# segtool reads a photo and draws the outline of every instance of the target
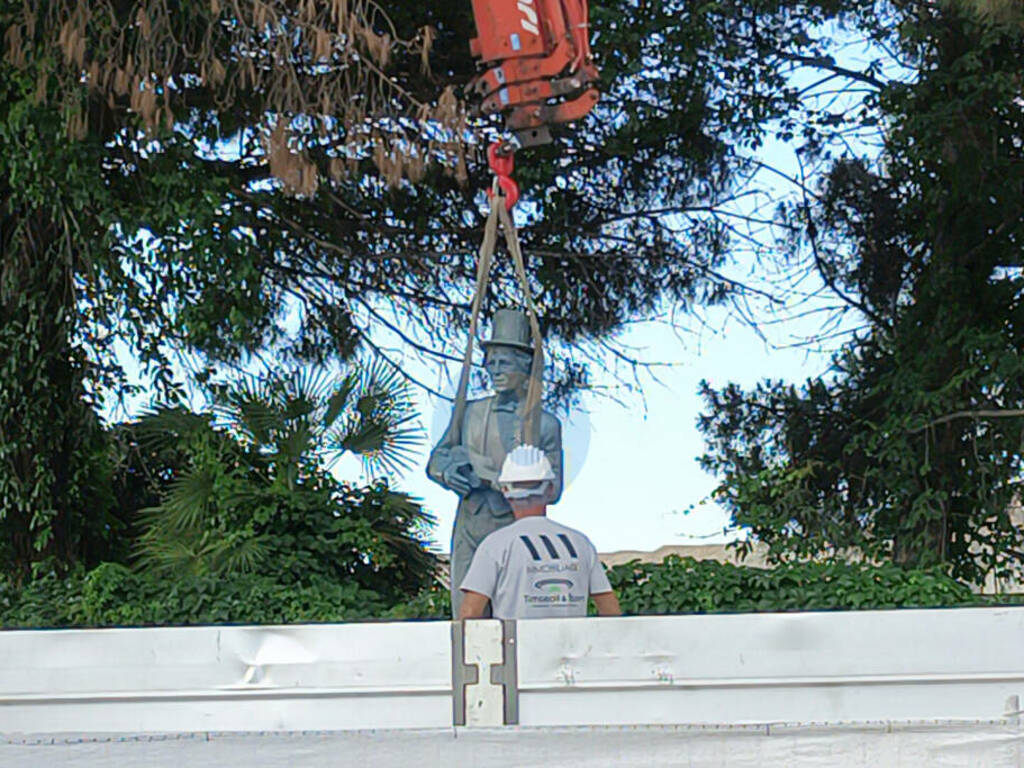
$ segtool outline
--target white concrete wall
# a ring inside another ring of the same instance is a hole
[[[1024,691],[1024,608],[577,619],[518,622],[517,650],[520,722],[525,726],[591,726],[902,721],[1016,721]],[[0,632],[0,733],[266,731],[444,728],[452,723],[450,626],[446,621],[273,627],[224,627]]]
[[[18,631],[0,632],[0,732],[159,732],[292,730],[443,727],[451,724],[451,654],[448,622],[273,626],[220,626],[185,628]]]
[[[767,727],[708,727],[686,726],[465,729],[392,730],[285,733],[213,733],[125,737],[98,734],[0,738],[0,766],[15,768],[102,768],[121,766],[145,768],[192,768],[238,766],[246,768],[410,768],[510,768],[571,766],[575,768],[946,768],[1021,768],[1024,764],[1024,734],[1018,726],[1004,723],[932,723],[903,724],[875,723],[864,725],[779,725]]]
[[[950,719],[997,719],[1020,708],[1013,697],[1024,696],[1024,608],[725,615],[519,622],[520,722],[525,725],[551,725],[685,723],[857,722]]]
[[[280,766],[371,765],[377,768],[550,765],[597,766],[856,766],[1024,768],[1024,608],[961,609],[611,618],[520,622],[516,629],[519,726],[453,729],[451,624],[443,622],[306,626],[0,632],[0,766],[82,767],[213,765]]]

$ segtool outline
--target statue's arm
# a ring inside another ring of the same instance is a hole
[[[443,436],[431,452],[427,465],[427,474],[433,481],[463,497],[468,495],[474,487],[480,485],[480,480],[476,476],[469,458],[469,454],[466,447],[460,444],[453,445],[451,438],[452,426],[450,423]]]
[[[449,424],[440,440],[433,448],[429,457],[426,469],[428,477],[435,482],[447,488],[444,478],[445,470],[452,464],[450,439],[453,424]]]
[[[559,500],[563,489],[563,455],[561,429],[560,421],[556,417],[551,416],[547,428],[542,430],[542,449],[545,453],[552,467],[555,476],[554,496],[550,503],[554,504]]]

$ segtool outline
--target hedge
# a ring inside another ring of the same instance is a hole
[[[983,602],[970,588],[946,575],[938,568],[926,570],[908,570],[892,565],[873,565],[838,563],[792,563],[765,569],[669,555],[661,564],[634,562],[609,568],[609,578],[619,597],[624,612],[628,614],[654,614],[881,609],[978,605]]]
[[[254,623],[258,624],[447,618],[451,607],[447,590],[439,584],[400,604],[383,604],[378,594],[317,577],[305,582],[285,582],[263,574],[166,582],[149,579],[121,565],[106,563],[88,572],[79,572],[61,580],[50,575],[19,588],[0,579],[0,623],[4,628],[175,625],[222,623]],[[892,565],[801,563],[764,569],[670,556],[659,564],[633,562],[609,568],[609,577],[626,614],[641,615],[693,613],[884,609],[980,605],[989,602],[938,570],[905,570]]]

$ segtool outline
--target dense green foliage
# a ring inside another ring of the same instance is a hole
[[[329,472],[329,461],[348,452],[360,455],[371,469],[395,468],[406,460],[408,450],[418,444],[418,434],[408,424],[412,413],[406,386],[392,373],[377,365],[337,380],[301,372],[283,379],[249,380],[221,391],[222,405],[213,413],[192,413],[179,408],[159,410],[119,430],[129,458],[121,473],[137,480],[136,495],[157,502],[136,511],[135,563],[148,579],[138,582],[142,591],[150,581],[170,578],[191,588],[216,590],[216,578],[257,577],[239,588],[311,595],[325,593],[343,611],[360,604],[391,605],[429,586],[438,563],[424,546],[433,519],[413,500],[381,481],[363,489],[338,480]]]
[[[945,3],[922,8],[897,3],[881,18],[853,17],[858,28],[882,33],[913,74],[877,79],[870,100],[887,126],[878,163],[850,156],[833,161],[797,206],[784,207],[781,214],[804,224],[791,246],[810,252],[822,277],[863,325],[835,357],[830,372],[799,387],[772,379],[752,390],[703,388],[708,411],[700,423],[710,446],[703,465],[723,478],[719,495],[738,525],[749,527],[774,557],[847,556],[851,551],[917,568],[948,562],[955,577],[981,584],[988,572],[1006,576],[1024,565],[1024,531],[1009,518],[1024,468],[1024,275],[1024,100],[1024,26],[979,19]]]
[[[33,579],[10,567],[0,582],[5,625],[183,624],[234,621],[268,623],[359,619],[376,616],[431,587],[439,564],[425,546],[432,520],[414,499],[390,488],[384,479],[363,488],[336,480],[327,469],[329,459],[349,452],[362,456],[372,470],[400,466],[419,437],[409,428],[410,408],[407,389],[391,372],[374,366],[340,379],[301,373],[282,379],[252,379],[221,391],[221,404],[214,411],[195,413],[180,407],[161,409],[103,435],[117,448],[107,490],[124,516],[124,525],[114,533],[123,550],[95,567],[75,566],[67,573],[57,558],[38,562]]]
[[[435,583],[410,600],[388,602],[377,593],[315,577],[300,584],[285,584],[265,576],[239,575],[225,579],[195,578],[167,584],[109,563],[86,573],[76,573],[70,580],[44,579],[19,589],[0,581],[0,625],[9,627],[102,626],[231,623],[329,622],[369,619],[449,619],[448,590]],[[876,566],[819,563],[784,565],[768,570],[671,556],[659,564],[633,562],[609,569],[609,577],[627,615],[818,610],[857,610],[984,605],[984,600],[937,570],[907,570],[892,565]]]
[[[163,2],[0,1],[0,239],[0,539],[8,549],[3,558],[24,576],[40,561],[93,564],[121,546],[121,508],[106,495],[110,444],[95,432],[98,395],[129,393],[116,353],[120,342],[144,364],[164,398],[180,394],[170,365],[177,350],[199,351],[204,368],[266,350],[289,362],[331,363],[361,349],[391,358],[380,337],[397,335],[407,349],[441,360],[464,331],[488,173],[476,142],[466,168],[427,163],[413,184],[388,179],[386,158],[360,142],[417,106],[439,107],[447,86],[465,83],[474,69],[467,44],[472,35],[471,3],[425,4],[403,0],[386,4],[394,29],[378,14],[356,38],[378,48],[387,30],[394,44],[386,77],[362,80],[347,40],[325,16],[333,7],[281,2],[185,2],[170,12]],[[713,56],[693,57],[715,31],[675,2],[640,13],[625,0],[594,10],[609,99],[598,120],[534,155],[520,173],[531,213],[522,231],[546,333],[562,340],[609,331],[633,314],[654,309],[663,295],[686,303],[712,299],[720,292],[714,269],[724,251],[725,229],[704,212],[727,192],[724,146],[714,137],[744,119],[731,108],[705,113],[706,85],[718,76]],[[518,300],[510,265],[503,260],[486,301],[488,309]],[[580,360],[558,363],[556,392],[586,379]],[[421,71],[425,49],[400,45],[433,24],[430,77]],[[687,237],[646,210],[702,212],[683,222]],[[284,185],[298,168],[308,183],[297,198]],[[333,53],[319,65],[309,66],[312,50],[327,44]],[[284,315],[295,308],[299,329],[285,330]],[[495,125],[471,125],[481,143]],[[655,29],[667,43],[656,53],[649,38]],[[674,86],[664,79],[665,67],[679,73]],[[266,25],[267,13],[280,14],[282,25]],[[728,10],[707,20],[729,20]]]
[[[610,569],[609,578],[619,595],[623,611],[629,614],[801,611],[812,610],[855,610],[972,605],[980,600],[966,587],[938,570],[909,570],[890,565],[872,566],[841,563],[793,563],[765,569],[670,556],[661,564],[630,563]]]
[[[95,142],[74,146],[50,140],[62,128],[57,110],[32,109],[22,95],[32,79],[0,63],[0,357],[0,559],[19,574],[27,574],[33,562],[46,559],[94,564],[124,548],[115,535],[124,525],[109,492],[108,444],[93,408],[97,384],[113,381],[92,356],[109,342],[77,317],[76,303],[101,287],[96,285],[81,294],[77,274],[95,269],[94,252],[104,249],[104,236],[81,231],[76,209],[83,205],[103,205],[107,190],[94,189],[99,150]],[[92,339],[89,353],[75,340]]]
[[[186,3],[168,18],[160,2],[99,3],[83,22],[71,1],[24,5],[8,0],[0,4],[0,29],[13,30],[3,66],[5,133],[0,169],[13,183],[0,188],[0,200],[15,236],[8,251],[40,265],[46,248],[61,252],[72,291],[60,297],[81,316],[63,331],[97,361],[116,337],[155,361],[167,359],[165,343],[191,346],[218,360],[281,343],[295,356],[318,360],[344,357],[389,326],[444,344],[465,329],[473,259],[482,231],[481,193],[489,178],[477,143],[471,148],[465,184],[434,164],[418,182],[389,188],[371,151],[358,152],[350,140],[366,128],[341,114],[327,123],[306,99],[351,66],[351,59],[310,69],[305,38],[275,64],[281,82],[252,84],[244,73],[251,65],[237,50],[260,51],[272,41],[245,38],[250,11],[295,13],[289,3]],[[722,286],[716,275],[728,231],[705,211],[728,194],[725,137],[757,134],[757,106],[745,106],[732,88],[714,94],[722,103],[705,110],[722,55],[750,62],[757,53],[719,44],[718,26],[732,24],[729,8],[695,11],[677,2],[638,8],[626,0],[596,7],[593,20],[609,99],[598,117],[577,132],[563,131],[559,145],[535,151],[519,171],[531,210],[522,232],[547,333],[567,340],[612,329],[635,313],[654,309],[662,296],[685,302],[714,298]],[[446,85],[461,85],[472,75],[470,2],[429,5],[400,0],[384,7],[402,40],[429,23],[435,30],[430,77],[422,77],[420,60],[397,45],[389,73],[406,93],[395,94],[394,109],[437,101]],[[265,150],[283,103],[311,108],[303,117],[328,134],[304,133],[301,118],[290,124],[297,153],[318,181],[315,191],[297,198],[285,193]],[[157,95],[162,113],[158,125],[113,75],[138,68],[143,55],[154,71],[174,77]],[[510,264],[503,262],[486,302],[491,307],[518,299]],[[184,39],[216,58],[227,73],[215,79],[180,49]],[[287,340],[279,322],[288,302],[302,306],[299,331]],[[61,50],[68,24],[83,37],[84,62]],[[669,226],[648,210],[695,214]],[[32,214],[43,229],[29,238],[18,225]],[[470,125],[481,142],[495,125]],[[65,129],[69,113],[82,119],[69,137]],[[562,376],[579,378],[580,367],[568,367]],[[47,285],[61,285],[60,274],[49,273]],[[332,46],[344,37],[323,29]],[[748,78],[748,68],[736,66],[733,74]],[[139,140],[145,126],[153,141]]]
[[[416,593],[435,565],[421,543],[431,519],[414,501],[381,483],[365,489],[339,482],[328,470],[328,462],[348,451],[361,455],[372,469],[393,468],[405,462],[408,450],[418,444],[418,433],[407,425],[413,414],[405,386],[394,373],[377,366],[339,380],[301,373],[282,380],[254,380],[225,391],[217,414],[195,414],[179,408],[157,411],[122,429],[132,448],[126,470],[137,477],[146,476],[160,503],[138,510],[137,564],[153,574],[206,576],[258,571],[297,580],[317,576],[345,583],[353,578],[366,587],[373,578],[380,593],[394,597]]]
[[[121,342],[146,365],[165,398],[177,394],[170,361],[181,348],[200,353],[199,383],[218,367],[266,350],[290,364],[346,361],[361,349],[390,359],[381,337],[438,361],[464,333],[487,172],[477,151],[494,125],[476,124],[465,168],[410,127],[413,163],[399,180],[388,155],[360,142],[418,106],[458,110],[446,89],[470,78],[471,3],[392,2],[357,35],[340,35],[324,21],[338,3],[230,2],[105,2],[0,0],[0,359],[0,557],[16,578],[124,559],[141,526],[150,562],[191,562],[192,575],[246,569],[270,558],[259,524],[295,522],[332,493],[312,468],[298,495],[280,461],[242,473],[229,463],[234,451],[207,422],[194,442],[172,448],[191,480],[210,479],[219,494],[191,507],[204,515],[136,519],[134,508],[181,506],[172,489],[154,488],[131,472],[135,436],[102,433],[94,410],[99,394],[127,392],[114,347]],[[613,0],[593,4],[593,36],[605,94],[594,117],[521,160],[523,240],[546,334],[567,343],[609,335],[626,321],[664,309],[713,303],[744,287],[721,274],[750,253],[750,225],[764,215],[745,206],[766,183],[753,154],[771,138],[795,149],[800,164],[797,197],[783,200],[772,225],[787,241],[752,246],[777,269],[817,276],[861,327],[826,376],[797,389],[774,381],[752,391],[707,389],[708,468],[722,476],[721,500],[777,557],[843,555],[852,549],[910,567],[949,562],[956,576],[977,582],[1024,559],[1022,535],[1006,512],[1020,478],[1024,368],[1021,358],[1022,166],[1024,40],[1010,3],[736,0],[700,4]],[[586,354],[562,352],[554,393],[587,383]],[[515,283],[503,259],[486,300],[487,309],[517,300]],[[355,39],[387,76],[363,83],[347,40]],[[836,60],[851,39],[865,40],[867,61]],[[263,521],[237,513],[236,495],[249,493]],[[237,448],[248,461],[261,452],[256,441]]]
[[[318,576],[302,580],[287,580],[259,574],[239,574],[228,578],[209,576],[168,580],[139,574],[119,564],[105,563],[88,572],[76,572],[63,579],[52,577],[38,579],[18,589],[6,582],[0,589],[1,624],[6,627],[40,627],[174,625],[214,623],[281,623],[358,620],[379,615],[391,606],[378,593],[351,580],[343,582]]]

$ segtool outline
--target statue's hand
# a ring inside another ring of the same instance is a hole
[[[456,445],[446,450],[444,456],[439,458],[437,471],[439,474],[438,481],[445,487],[455,492],[462,497],[468,496],[472,490],[483,485],[483,482],[476,472],[468,449],[463,445]]]
[[[450,465],[443,471],[442,476],[445,486],[456,492],[458,495],[463,497],[468,496],[471,491],[482,484],[480,479],[476,475],[468,461],[467,463],[455,464]]]

